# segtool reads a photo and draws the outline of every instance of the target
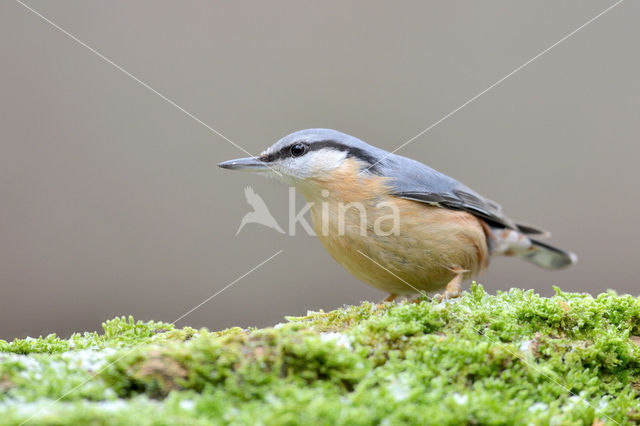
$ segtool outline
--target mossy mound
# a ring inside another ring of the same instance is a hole
[[[431,302],[352,306],[326,313],[311,313],[268,329],[231,329],[220,332],[175,328],[169,324],[117,319],[104,323],[105,334],[86,333],[67,340],[51,337],[0,342],[0,424],[105,424],[277,424],[634,424],[640,417],[640,299],[608,293],[597,296],[560,292],[551,298],[543,298],[531,291],[513,290],[492,297],[476,284],[460,299],[446,303]]]

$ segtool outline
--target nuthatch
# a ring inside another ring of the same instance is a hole
[[[276,142],[259,156],[228,161],[219,164],[221,168],[252,171],[269,175],[297,188],[311,205],[311,215],[316,233],[330,255],[349,272],[369,285],[390,293],[387,302],[401,295],[445,290],[444,298],[459,296],[461,282],[476,275],[488,266],[489,257],[499,255],[513,255],[547,269],[559,269],[577,262],[575,254],[550,246],[532,238],[548,237],[548,233],[533,226],[516,223],[504,215],[499,205],[483,197],[465,185],[417,161],[371,146],[352,136],[331,129],[309,129],[293,133]],[[389,228],[389,221],[393,222],[394,230]],[[380,229],[386,220],[386,229]]]

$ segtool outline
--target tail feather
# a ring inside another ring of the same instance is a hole
[[[534,235],[538,238],[548,238],[552,235],[550,232],[539,228],[536,226],[524,223],[516,223],[517,230],[522,233],[529,236]]]
[[[560,269],[571,265],[577,263],[577,257],[574,253],[560,249],[531,238],[525,232],[518,230],[506,228],[491,228],[489,241],[492,254],[497,255],[516,256],[543,268],[551,270]]]
[[[562,250],[560,249],[536,240],[530,239],[532,244],[530,249],[522,253],[518,253],[518,256],[525,260],[543,268],[551,270],[559,269],[567,267],[573,264],[577,263],[577,255],[571,252]]]

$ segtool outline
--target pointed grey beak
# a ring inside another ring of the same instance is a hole
[[[258,157],[246,157],[248,158],[243,158],[226,161],[218,164],[219,167],[226,169],[236,170],[259,171],[267,170],[269,168],[267,164],[259,159]]]

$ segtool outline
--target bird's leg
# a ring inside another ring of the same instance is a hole
[[[460,297],[461,293],[461,286],[462,280],[463,272],[456,273],[456,275],[447,285],[443,297],[446,301],[447,300],[454,298]]]
[[[468,271],[462,270],[456,270],[455,272],[456,274],[452,280],[446,285],[445,291],[441,294],[437,294],[433,297],[438,301],[448,301],[451,299],[457,298],[461,296],[461,286],[463,274]]]
[[[383,308],[386,303],[390,303],[394,301],[398,296],[397,294],[391,293],[388,296],[377,304],[377,308],[379,309]]]
[[[388,297],[379,302],[377,305],[378,308],[382,308],[383,307],[385,303],[390,303],[394,301],[398,296],[397,294],[391,293],[390,293]]]
[[[444,293],[434,295],[433,297],[438,303],[443,301],[447,302],[452,299],[458,298],[462,294],[460,291],[460,286],[462,283],[462,277],[466,271],[464,269],[456,268],[453,272],[456,274],[451,281],[448,282],[445,288]]]
[[[388,297],[379,302],[380,305],[384,303],[389,303],[394,301],[398,296],[397,294],[391,293],[390,293]]]

